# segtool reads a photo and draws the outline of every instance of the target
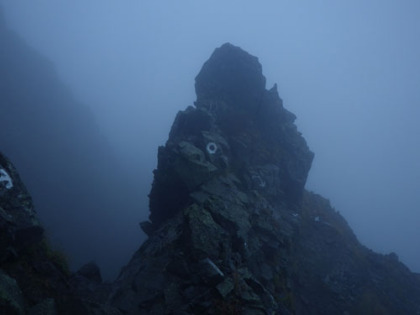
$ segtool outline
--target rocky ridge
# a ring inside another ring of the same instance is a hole
[[[0,314],[148,314],[243,314],[247,315],[304,314],[420,314],[420,278],[399,262],[396,254],[379,255],[361,245],[344,219],[323,197],[304,190],[305,182],[314,156],[294,124],[295,116],[284,108],[275,86],[267,91],[261,65],[257,58],[230,44],[224,44],[213,53],[196,78],[197,99],[194,105],[178,113],[165,146],[158,148],[158,163],[150,196],[150,221],[142,222],[141,226],[148,236],[114,283],[103,283],[98,267],[91,262],[72,275],[69,271],[62,255],[51,250],[36,216],[31,199],[12,164],[0,153]]]
[[[98,267],[92,263],[87,264],[74,274],[69,271],[64,253],[52,249],[48,243],[44,231],[39,222],[32,201],[15,168],[6,157],[0,153],[0,314],[9,315],[15,315],[28,314],[32,315],[79,314],[120,314],[118,310],[105,304],[110,290],[109,285],[102,283]]]
[[[345,221],[329,204],[327,200],[303,189],[314,156],[294,124],[295,116],[284,108],[275,86],[266,91],[262,68],[257,59],[241,49],[228,43],[215,50],[196,78],[197,99],[194,106],[178,113],[165,146],[158,148],[158,163],[150,196],[150,221],[140,224],[150,237],[135,254],[130,262],[122,271],[117,281],[111,303],[125,314],[245,314],[249,315],[278,314],[418,314],[420,310],[420,282],[394,255],[384,256],[373,253],[360,244]]]

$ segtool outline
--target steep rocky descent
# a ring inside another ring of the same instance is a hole
[[[0,153],[0,314],[10,315],[33,314],[53,315],[58,314],[101,314],[105,315],[112,314],[118,315],[120,311],[105,305],[108,287],[101,283],[101,279],[97,272],[86,272],[95,268],[88,264],[77,273],[72,276],[69,272],[64,254],[53,250],[49,246],[44,235],[44,230],[40,225],[33,207],[32,200],[20,179],[13,165]]]
[[[158,149],[158,163],[150,196],[150,221],[140,223],[149,238],[134,255],[117,280],[110,302],[125,314],[249,314],[415,314],[420,311],[420,284],[417,278],[393,257],[375,254],[360,245],[345,221],[323,198],[305,191],[304,186],[313,156],[293,122],[296,117],[284,108],[275,87],[266,91],[261,66],[256,58],[230,44],[225,44],[213,53],[196,78],[197,102],[185,110],[178,113],[165,146]]]
[[[296,313],[301,314],[420,314],[420,283],[417,275],[413,273],[399,261],[397,254],[381,255],[373,252],[360,244],[344,219],[330,206],[328,201],[321,197],[312,193],[305,193],[298,217],[298,233],[294,242],[293,259],[294,264],[291,275]]]

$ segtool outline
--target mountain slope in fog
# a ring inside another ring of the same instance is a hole
[[[148,238],[124,268],[114,283],[101,283],[100,270],[91,262],[73,274],[67,269],[64,256],[49,247],[29,196],[12,164],[0,153],[0,312],[7,314],[246,314],[418,314],[420,310],[420,279],[400,262],[396,254],[379,255],[361,245],[343,217],[322,197],[304,189],[313,155],[294,123],[295,116],[284,108],[276,86],[268,90],[257,58],[230,44],[226,44],[214,51],[196,78],[197,102],[177,115],[166,145],[159,148],[158,163],[150,196],[150,220],[141,224]],[[5,27],[0,16],[0,149],[13,161],[32,195],[44,226],[71,258],[77,260],[77,266],[95,256],[108,272],[126,258],[120,224],[124,220],[127,208],[125,195],[134,189],[112,156],[112,149],[100,133],[89,110],[74,100],[67,88],[60,83],[51,64]],[[141,240],[127,240],[140,246]]]
[[[44,315],[63,314],[110,314],[119,315],[118,310],[102,304],[101,296],[107,296],[111,287],[101,283],[102,280],[97,266],[91,263],[86,265],[77,272],[73,274],[69,271],[65,256],[61,253],[51,248],[35,212],[32,200],[13,165],[4,155],[0,153],[0,314],[5,315],[40,314]],[[91,293],[95,290],[95,296]]]
[[[113,305],[128,314],[250,314],[254,315],[275,314],[418,314],[420,310],[420,282],[417,276],[401,263],[395,254],[378,255],[360,244],[343,217],[333,209],[325,198],[305,190],[304,186],[313,158],[313,154],[294,124],[295,116],[284,108],[275,86],[269,90],[265,90],[265,78],[257,58],[228,43],[215,50],[196,78],[196,105],[178,113],[165,146],[159,148],[158,163],[150,196],[150,221],[142,222],[142,227],[149,237],[121,273],[115,284],[116,288],[111,300]]]
[[[100,131],[89,108],[75,100],[68,88],[59,80],[52,64],[45,58],[30,47],[6,26],[1,19],[0,27],[0,150],[13,160],[32,196],[42,222],[54,243],[66,251],[73,266],[78,266],[90,260],[95,260],[102,265],[108,278],[114,275],[128,254],[139,241],[127,233],[124,218],[118,221],[122,208],[126,211],[134,206],[129,204],[129,172],[125,171],[117,162],[112,148]],[[131,221],[134,232],[136,223]]]

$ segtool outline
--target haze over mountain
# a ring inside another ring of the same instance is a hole
[[[297,117],[285,107],[275,84],[268,90],[259,59],[229,42],[214,50],[195,78],[196,102],[176,115],[167,142],[159,148],[150,198],[149,219],[139,224],[148,237],[113,281],[102,282],[101,271],[94,262],[87,263],[76,272],[70,271],[63,255],[52,249],[34,210],[31,198],[12,163],[0,153],[0,314],[158,315],[165,314],[253,315],[330,314],[420,314],[420,274],[411,272],[394,253],[383,255],[368,249],[359,242],[345,220],[323,197],[304,188],[314,156],[294,122]],[[88,178],[94,182],[98,178],[91,173]],[[109,252],[118,254],[111,245]],[[70,191],[76,190],[69,184]]]
[[[383,1],[340,3],[333,1],[318,3],[307,1],[302,3],[270,1],[265,4],[247,2],[175,3],[171,2],[147,3],[135,1],[73,1],[68,3],[1,0],[7,24],[54,64],[59,76],[70,88],[76,99],[90,106],[98,124],[116,151],[116,157],[136,175],[139,196],[145,196],[139,202],[139,219],[147,216],[147,198],[152,178],[151,170],[156,166],[156,147],[165,141],[175,113],[189,105],[194,97],[192,80],[211,51],[225,41],[233,42],[259,57],[264,67],[269,87],[276,79],[280,95],[298,117],[297,124],[311,148],[316,154],[306,187],[327,197],[349,222],[358,238],[369,247],[384,253],[395,252],[413,271],[420,271],[420,232],[418,228],[420,207],[420,150],[418,145],[420,106],[420,69],[419,24],[420,4],[416,1]],[[132,233],[138,233],[137,221],[132,223]],[[111,221],[119,222],[121,213],[117,212]]]
[[[140,231],[133,228],[134,222],[141,218],[137,182],[135,174],[118,161],[114,150],[97,125],[90,108],[76,100],[68,87],[60,81],[51,62],[28,45],[17,35],[0,22],[0,124],[2,131],[0,138],[0,150],[14,161],[34,201],[43,225],[46,229],[49,239],[68,256],[72,267],[77,268],[89,261],[97,261],[102,268],[107,279],[115,277],[120,267],[131,255],[141,240]]]

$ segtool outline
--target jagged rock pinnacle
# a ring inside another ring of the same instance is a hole
[[[229,314],[264,315],[315,314],[420,314],[420,279],[398,261],[398,255],[377,255],[360,244],[344,219],[323,198],[303,189],[313,156],[293,122],[296,117],[284,108],[275,86],[267,91],[258,60],[234,45],[226,44],[214,52],[197,77],[197,99],[196,104],[178,113],[165,146],[159,148],[157,168],[150,197],[151,221],[140,224],[149,237],[122,270],[114,284],[102,283],[98,267],[91,262],[71,276],[63,262],[46,244],[29,196],[10,162],[0,154],[0,314],[110,314],[150,315],[173,314],[185,315],[202,314],[214,315]]]
[[[215,102],[226,102],[228,105],[242,109],[254,110],[255,111],[262,101],[265,90],[266,80],[262,73],[262,67],[257,58],[249,54],[240,48],[228,43],[226,43],[214,51],[210,58],[203,66],[196,78],[195,87],[197,98],[197,107],[208,107]]]
[[[162,222],[193,202],[191,194],[201,190],[202,185],[223,174],[230,173],[238,178],[240,187],[245,190],[260,189],[268,198],[283,202],[297,202],[302,193],[313,156],[293,122],[296,117],[285,109],[275,87],[270,90],[265,90],[265,78],[262,73],[262,68],[257,58],[237,47],[230,44],[225,44],[214,51],[196,78],[197,101],[194,108],[190,107],[178,114],[173,125],[166,146],[159,149],[158,164],[150,197],[151,217],[152,223],[157,226]]]
[[[150,196],[150,222],[143,222],[141,226],[149,237],[122,271],[111,304],[126,314],[253,314],[368,314],[372,313],[408,314],[420,309],[420,303],[411,300],[420,293],[420,283],[395,259],[383,258],[361,246],[345,221],[322,197],[305,191],[304,186],[313,156],[294,124],[295,116],[284,108],[275,86],[269,90],[265,90],[265,80],[258,60],[241,49],[230,44],[226,44],[216,50],[204,65],[196,79],[197,102],[185,110],[178,113],[165,146],[159,148],[158,163]],[[398,282],[400,278],[404,279],[398,290],[388,284]]]

